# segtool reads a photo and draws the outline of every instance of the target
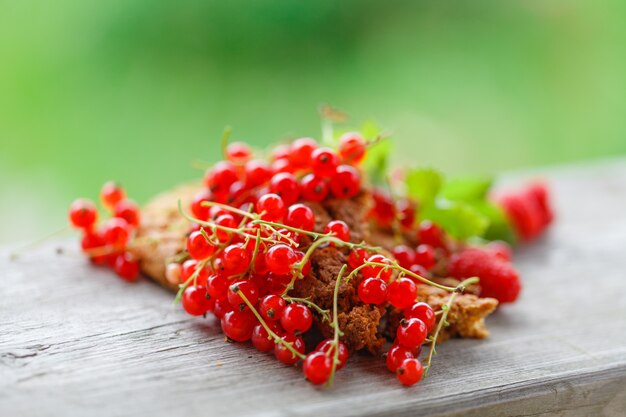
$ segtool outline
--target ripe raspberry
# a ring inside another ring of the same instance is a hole
[[[521,289],[521,284],[519,274],[512,264],[486,251],[476,248],[470,248],[452,256],[449,268],[449,272],[451,276],[461,279],[476,276],[480,277],[481,296],[497,298],[501,303],[514,302],[517,298]]]

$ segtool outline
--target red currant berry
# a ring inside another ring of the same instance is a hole
[[[285,275],[290,273],[293,265],[297,260],[297,256],[294,249],[284,244],[276,244],[267,251],[265,255],[267,265],[270,271],[279,275]]]
[[[308,231],[313,231],[315,224],[315,217],[313,211],[307,206],[303,204],[293,204],[288,208],[287,213],[285,217],[285,225],[296,228]]]
[[[281,197],[286,205],[290,205],[296,202],[299,197],[299,185],[293,174],[285,172],[274,174],[270,181],[270,192],[277,194]]]
[[[244,248],[242,244],[233,244],[225,248],[221,255],[222,263],[222,268],[226,276],[240,275],[246,271],[250,265],[251,259],[251,255],[249,251]]]
[[[259,198],[256,204],[256,210],[261,216],[265,220],[274,222],[278,222],[282,221],[286,213],[285,204],[283,200],[279,195],[272,193],[263,195]]]
[[[211,200],[211,193],[207,190],[202,190],[195,195],[191,203],[190,208],[192,213],[194,217],[200,220],[205,221],[209,219],[210,210],[211,208],[202,204]]]
[[[356,164],[363,160],[367,149],[365,140],[359,132],[349,132],[341,136],[339,147],[339,153],[344,162],[349,163]]]
[[[265,320],[270,321],[276,321],[280,319],[282,312],[286,306],[286,302],[281,296],[275,295],[268,295],[263,297],[259,303],[259,313]]]
[[[241,294],[243,294],[250,303],[254,306],[258,300],[259,295],[257,287],[249,281],[238,281],[231,285],[230,286],[227,292],[227,297],[229,302],[235,309],[239,309],[241,312],[247,308],[247,304],[242,300]]]
[[[248,145],[244,143],[240,142],[234,142],[229,144],[228,144],[225,150],[226,158],[231,162],[235,164],[240,165],[244,163],[250,159],[252,153]]]
[[[337,238],[343,241],[348,242],[350,239],[350,230],[348,226],[344,221],[338,220],[333,220],[327,224],[324,230],[324,234],[331,234]]]
[[[421,222],[418,231],[418,239],[420,243],[429,245],[436,248],[444,247],[444,234],[442,230],[435,224],[431,222],[426,220]]]
[[[262,160],[252,160],[247,162],[245,166],[246,182],[247,188],[252,188],[264,184],[269,181],[273,174],[271,166]]]
[[[187,240],[187,250],[190,256],[194,259],[199,260],[203,260],[208,258],[215,252],[216,248],[212,243],[210,243],[200,231],[195,231],[190,234]]]
[[[382,279],[386,282],[388,282],[392,274],[392,269],[377,265],[369,265],[362,268],[361,270],[362,274],[365,278],[374,277],[378,277]],[[375,254],[367,258],[366,262],[391,265],[391,261],[384,256],[379,254]]]
[[[122,186],[115,182],[109,181],[104,184],[100,192],[100,198],[103,205],[110,210],[112,210],[118,202],[126,198],[126,193]]]
[[[311,156],[311,163],[314,175],[323,178],[328,178],[333,177],[339,164],[339,158],[335,152],[331,149],[322,147],[315,150]]]
[[[307,355],[303,363],[303,371],[307,380],[316,385],[324,384],[329,379],[332,369],[332,359],[323,352],[316,351]]]
[[[297,168],[305,168],[311,165],[311,158],[312,152],[318,147],[317,143],[314,139],[310,138],[301,138],[295,140],[292,144],[290,150],[289,159],[292,165]]]
[[[122,218],[127,221],[129,225],[135,227],[139,225],[140,220],[139,207],[134,201],[130,200],[122,200],[115,205],[114,214],[115,217]]]
[[[327,197],[328,193],[328,186],[326,182],[321,178],[317,177],[313,174],[308,174],[302,178],[300,184],[302,198],[308,201],[319,202],[323,200]]]
[[[128,224],[125,219],[119,218],[111,218],[104,224],[103,233],[106,244],[118,249],[124,249],[128,241],[130,234],[130,229]]]
[[[217,274],[213,274],[207,278],[207,291],[211,297],[215,299],[222,298],[226,297],[228,289],[229,283],[226,277]]]
[[[233,308],[226,297],[222,298],[215,299],[215,303],[213,308],[213,312],[216,317],[221,320],[226,314],[234,310]]]
[[[284,158],[282,159],[278,159],[273,162],[271,166],[272,171],[274,175],[280,173],[288,173],[293,174],[296,170],[296,169],[291,163],[288,159]]]
[[[282,294],[287,286],[291,281],[292,278],[291,275],[285,275],[277,274],[270,272],[266,275],[267,287],[270,294],[277,295]]]
[[[359,172],[353,167],[349,165],[340,165],[336,170],[336,172],[330,182],[330,188],[334,196],[338,198],[351,198],[356,196],[360,190],[360,181],[361,181]]]
[[[303,277],[305,277],[310,273],[311,269],[311,265],[310,258],[308,258],[305,263],[302,267],[301,272]],[[301,251],[296,251],[297,263],[299,263],[304,259],[305,253]]]
[[[275,342],[269,335],[265,328],[259,323],[254,327],[251,339],[253,346],[258,350],[262,352],[269,352],[274,350]],[[278,335],[280,334],[280,328],[275,322],[266,323],[272,331]]]
[[[426,325],[420,319],[412,318],[407,320],[403,319],[397,329],[396,337],[399,344],[410,349],[416,349],[423,344],[427,337],[428,333]]]
[[[396,246],[392,249],[392,253],[395,258],[401,266],[408,269],[408,268],[415,263],[415,252],[413,249],[406,245],[401,244],[401,245]]]
[[[293,352],[281,343],[275,343],[274,353],[277,359],[281,362],[287,365],[293,365],[301,359],[292,353]],[[305,344],[302,338],[296,336],[292,334],[287,334],[281,337],[284,342],[291,343],[293,348],[299,353],[304,354],[305,350]]]
[[[165,276],[167,282],[173,285],[177,285],[180,283],[180,279],[182,267],[179,263],[171,262],[166,265]]]
[[[231,214],[223,214],[215,219],[215,224],[218,226],[215,231],[215,235],[219,241],[223,243],[228,242],[231,238],[231,232],[227,230],[220,229],[220,227],[235,229],[238,227],[237,222]]]
[[[397,202],[397,206],[398,218],[400,223],[403,228],[407,229],[411,229],[415,223],[416,215],[416,208],[415,203],[410,200],[406,199],[401,199]]]
[[[384,193],[383,191],[375,189],[372,194],[372,198],[374,203],[374,206],[372,210],[371,215],[377,221],[379,225],[386,227],[390,226],[396,217],[395,206],[391,197]]]
[[[303,333],[309,330],[313,321],[313,317],[309,308],[300,304],[293,303],[286,306],[281,313],[280,320],[281,325],[284,330],[290,333]]]
[[[349,358],[349,354],[348,350],[346,346],[342,341],[338,341],[338,351],[339,349],[338,358],[339,362],[336,368],[338,370],[342,369],[346,364]],[[334,355],[333,339],[325,339],[317,345],[316,350],[325,353],[331,352],[330,355],[331,359]]]
[[[102,234],[95,232],[91,232],[84,235],[81,241],[81,247],[83,251],[87,254],[92,262],[97,265],[103,265],[107,260],[107,253],[106,243]]]
[[[370,256],[369,252],[365,249],[360,248],[356,248],[351,251],[349,255],[348,262],[351,268],[355,269],[363,264],[368,257]]]
[[[398,379],[403,385],[407,386],[411,386],[418,382],[422,379],[423,371],[423,367],[420,361],[416,359],[409,358],[404,360],[397,370],[396,375]]]
[[[272,152],[272,159],[275,160],[284,159],[288,159],[291,151],[291,146],[288,144],[280,144],[275,147]]]
[[[405,319],[409,319],[413,318],[420,319],[426,326],[429,333],[432,331],[435,326],[436,322],[436,315],[434,311],[431,306],[423,302],[419,302],[414,304],[409,308],[405,309],[404,314]]]
[[[95,205],[92,201],[85,199],[76,199],[71,205],[69,211],[69,219],[73,226],[77,228],[90,229],[96,222],[98,215],[97,209]]]
[[[224,333],[228,338],[238,342],[244,342],[250,340],[255,326],[257,322],[255,317],[249,310],[243,311],[234,310],[226,313],[221,320],[221,326]]]
[[[429,270],[433,268],[436,263],[435,252],[432,246],[425,244],[419,244],[415,251],[415,263],[422,265],[425,269]]]
[[[392,372],[396,372],[396,371],[405,359],[410,359],[414,358],[414,356],[411,349],[395,344],[394,344],[387,353],[386,358],[386,364],[388,369]]]
[[[394,307],[401,309],[408,307],[414,303],[417,295],[417,285],[410,279],[405,277],[401,277],[392,282],[389,286],[388,291],[388,299]]]
[[[359,298],[363,303],[367,304],[371,304],[380,305],[386,301],[387,293],[387,287],[386,282],[379,278],[370,277],[363,280],[359,285],[358,290],[358,294]]]
[[[187,313],[193,316],[199,316],[205,314],[211,306],[211,300],[204,286],[200,285],[191,285],[184,290],[181,301],[184,309]]]
[[[114,268],[116,274],[125,280],[130,282],[134,281],[138,278],[139,274],[139,262],[134,256],[127,252],[117,255],[115,259]]]
[[[220,161],[207,171],[204,179],[206,187],[215,195],[227,195],[231,185],[238,180],[238,175],[236,166],[230,162],[226,161]]]
[[[208,278],[208,273],[207,269],[203,267],[201,268],[199,264],[196,260],[191,259],[184,262],[181,267],[181,282],[185,282],[198,270],[197,276],[195,281],[201,283],[205,283]]]

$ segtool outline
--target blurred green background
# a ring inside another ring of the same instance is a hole
[[[484,173],[602,157],[626,153],[626,2],[620,0],[596,1],[545,0],[389,1],[354,0],[280,1],[54,0],[0,0],[0,243],[43,235],[64,225],[67,205],[76,195],[95,198],[104,180],[119,179],[140,203],[154,193],[200,174],[191,164],[192,159],[216,160],[221,132],[226,123],[234,127],[234,137],[261,146],[290,137],[305,135],[320,137],[319,105],[326,102],[348,112],[356,125],[371,117],[394,131],[396,146],[395,163],[433,165],[451,173]]]

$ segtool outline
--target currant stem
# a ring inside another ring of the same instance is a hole
[[[323,309],[313,302],[306,298],[291,297],[287,296],[283,296],[284,300],[291,303],[300,303],[305,304],[310,307],[316,310],[322,316],[324,321],[330,322],[331,320],[328,309]]]
[[[332,348],[328,350],[329,352],[334,348],[333,354],[333,358],[331,366],[331,372],[327,384],[328,387],[332,386],[337,365],[339,362],[339,335],[340,331],[338,323],[338,294],[341,280],[346,269],[347,265],[344,264],[338,274],[335,285],[333,297],[333,319],[332,326],[334,330],[334,335],[332,343]]]
[[[364,265],[379,266],[388,268],[393,269],[410,276],[423,282],[427,284],[446,291],[451,292],[456,291],[458,287],[452,287],[439,284],[433,281],[427,279],[407,269],[402,267],[396,263],[389,264],[376,262],[370,262],[366,261]]]
[[[35,247],[56,236],[64,233],[70,230],[70,226],[66,225],[61,228],[41,237],[29,242],[28,242],[12,251],[9,255],[9,259],[13,261],[19,258],[22,253],[28,249]]]
[[[183,284],[179,284],[179,289],[174,300],[174,304],[180,302],[182,295],[185,290],[192,282],[196,283],[196,280],[199,275],[201,271],[206,265],[210,261],[207,259],[202,261],[198,262],[193,273]]]
[[[258,219],[258,216],[246,211],[233,207],[229,205],[215,202],[211,201],[203,201],[200,206],[211,207],[218,207],[223,209],[237,214],[251,219]]]
[[[280,343],[284,345],[295,356],[302,360],[306,358],[306,356],[298,351],[293,347],[292,343],[284,340],[271,330],[262,317],[258,312],[254,306],[250,302],[242,291],[241,292],[237,286],[231,286],[230,289],[238,294],[259,321],[266,331],[270,337],[274,339],[275,343]]]
[[[443,327],[449,325],[447,318],[457,295],[462,294],[466,287],[479,282],[479,278],[473,277],[465,280],[458,284],[454,289],[447,302],[441,308],[442,313],[437,326],[435,332],[431,338],[431,344],[424,368],[424,375],[426,376],[431,366],[433,356],[436,354],[436,346],[439,335]]]

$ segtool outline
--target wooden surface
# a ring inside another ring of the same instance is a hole
[[[517,252],[517,263],[523,274],[525,289],[518,304],[500,309],[488,322],[493,337],[485,341],[453,340],[441,346],[429,379],[409,389],[401,387],[379,358],[356,357],[339,373],[333,390],[317,389],[304,381],[300,369],[287,367],[246,345],[226,344],[214,321],[188,318],[172,302],[172,295],[147,281],[128,285],[105,270],[93,268],[77,253],[75,240],[56,241],[42,247],[15,261],[8,261],[8,247],[0,255],[0,416],[231,416],[387,416],[391,415],[548,416],[626,416],[626,159],[583,167],[559,169],[545,172],[553,185],[559,221],[546,238]],[[66,249],[64,255],[54,252],[60,246]]]

